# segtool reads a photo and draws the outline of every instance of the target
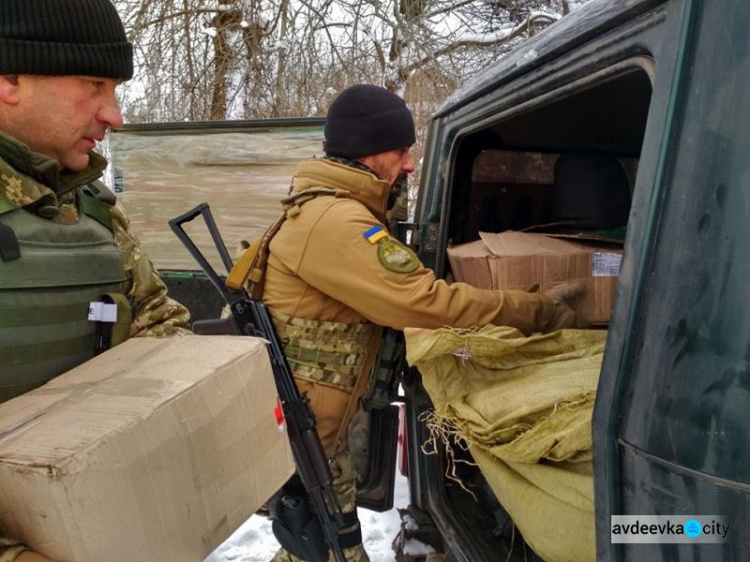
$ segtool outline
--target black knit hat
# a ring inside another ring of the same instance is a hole
[[[414,122],[411,114],[402,98],[384,88],[367,84],[359,84],[346,89],[340,93],[330,106],[326,117],[324,149],[327,155],[353,159],[407,147],[415,143],[415,135]]]
[[[109,0],[0,0],[0,75],[20,74],[56,76],[75,75],[109,78],[130,79],[133,74],[133,47],[127,40],[123,25],[114,7]]]

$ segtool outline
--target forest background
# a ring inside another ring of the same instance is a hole
[[[347,86],[361,82],[379,84],[403,96],[414,113],[419,138],[412,157],[419,163],[426,120],[457,87],[524,41],[589,0],[114,0],[136,52],[136,79],[125,84],[120,93],[127,123],[295,117],[322,115],[336,94]]]

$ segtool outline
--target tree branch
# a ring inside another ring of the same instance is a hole
[[[545,21],[549,24],[557,20],[553,17],[542,14],[536,14],[514,28],[508,34],[488,40],[465,40],[457,41],[438,50],[419,60],[405,66],[398,72],[403,76],[409,76],[414,72],[431,62],[464,48],[485,48],[504,44],[521,35],[534,23]]]
[[[142,25],[143,28],[152,26],[156,24],[163,23],[167,20],[181,17],[187,15],[207,13],[210,14],[216,14],[225,11],[221,9],[195,9],[191,10],[184,10],[160,16],[159,18],[149,21]]]

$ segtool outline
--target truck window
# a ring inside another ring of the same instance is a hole
[[[555,165],[562,154],[576,153],[597,155],[618,161],[632,192],[644,136],[651,95],[650,61],[642,58],[614,75],[599,79],[592,77],[568,94],[541,101],[527,108],[521,107],[505,118],[501,116],[461,139],[453,166],[452,199],[448,228],[450,242],[456,244],[477,240],[479,231],[498,232],[506,230],[520,230],[555,222]]]
[[[555,213],[555,190],[562,187],[555,182],[555,168],[561,154],[556,152],[549,153],[490,149],[480,153],[474,161],[468,207],[469,211],[463,240],[470,241],[478,238],[478,232],[501,232],[507,230],[526,230],[536,225],[554,225],[558,219]],[[618,162],[627,181],[628,189],[632,192],[638,162],[638,158],[613,158]]]

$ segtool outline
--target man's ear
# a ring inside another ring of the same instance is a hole
[[[19,102],[20,96],[20,85],[17,75],[0,75],[0,101],[11,105],[15,105]]]

